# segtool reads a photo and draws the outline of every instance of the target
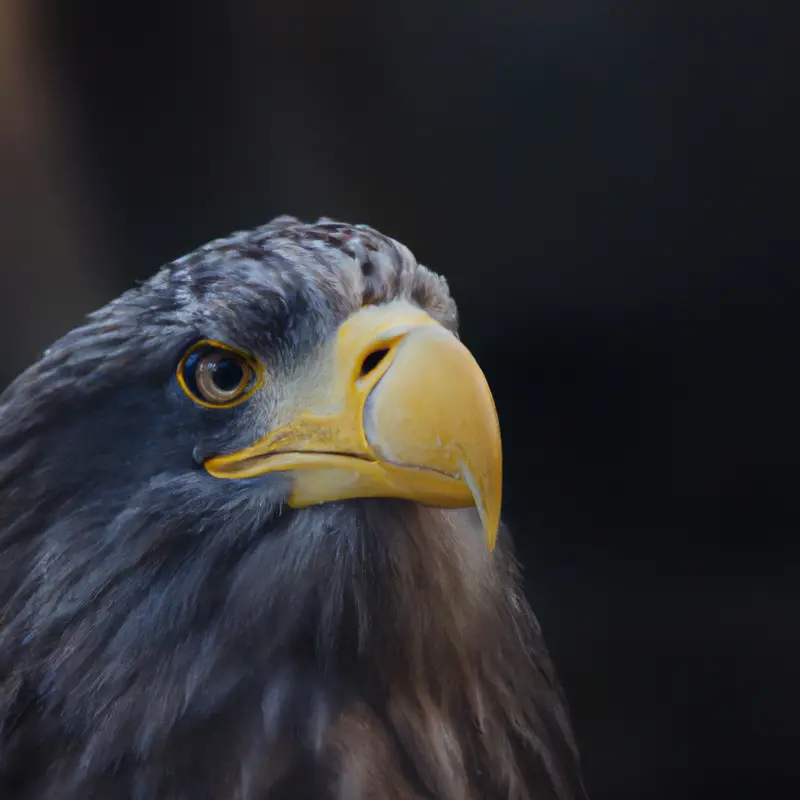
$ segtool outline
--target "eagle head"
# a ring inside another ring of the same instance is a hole
[[[308,225],[284,216],[261,228],[217,240],[163,267],[154,277],[109,303],[48,349],[0,398],[0,794],[5,798],[378,798],[569,798],[581,796],[576,757],[563,703],[536,623],[520,590],[510,544],[500,524],[501,450],[497,414],[482,372],[457,335],[457,313],[444,280],[417,263],[407,248],[372,229],[324,220]]]

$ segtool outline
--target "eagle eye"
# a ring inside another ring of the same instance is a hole
[[[262,371],[259,364],[252,358],[219,342],[204,340],[191,347],[181,360],[176,376],[181,387],[193,401],[205,407],[224,408],[235,406],[250,397],[260,384],[262,379]]]

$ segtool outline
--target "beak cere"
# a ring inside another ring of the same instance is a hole
[[[212,476],[229,479],[248,478],[274,472],[292,472],[293,485],[288,503],[295,509],[337,500],[374,497],[407,499],[426,505],[453,508],[477,506],[489,548],[493,550],[499,525],[502,488],[502,456],[499,424],[493,398],[481,369],[463,343],[424,312],[402,301],[363,309],[348,318],[338,330],[330,356],[333,360],[331,386],[291,421],[244,450],[208,460],[204,466]]]

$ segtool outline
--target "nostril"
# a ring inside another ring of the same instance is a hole
[[[376,350],[367,355],[362,363],[360,375],[362,377],[366,376],[377,368],[383,360],[389,353],[389,348],[384,348],[382,349]]]

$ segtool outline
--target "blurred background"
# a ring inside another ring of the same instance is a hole
[[[569,696],[590,792],[595,800],[701,798],[716,789],[738,797],[800,797],[798,613],[800,606],[796,449],[790,442],[797,372],[791,275],[797,251],[788,200],[795,177],[788,60],[798,30],[734,4],[725,7],[614,0],[338,0],[125,3],[0,0],[0,339],[0,387],[89,312],[164,263],[210,239],[288,213],[310,220],[322,215],[371,224],[407,244],[422,262],[447,275],[462,312],[462,335],[479,359],[496,394],[506,450],[505,514],[515,533],[530,592]]]

